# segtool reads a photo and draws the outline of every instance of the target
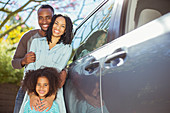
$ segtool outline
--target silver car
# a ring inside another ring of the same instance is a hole
[[[75,50],[72,58],[73,62],[69,66],[68,77],[64,89],[65,100],[68,113],[170,113],[170,36],[170,0],[104,0],[100,5],[85,18],[75,31],[74,39],[72,44]]]

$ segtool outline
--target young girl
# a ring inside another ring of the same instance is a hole
[[[61,84],[61,80],[60,80],[58,71],[54,68],[50,67],[46,67],[36,70],[32,70],[27,72],[23,80],[22,85],[23,90],[28,91],[31,95],[31,93],[35,94],[39,97],[41,101],[47,97],[53,95],[51,94],[56,94]],[[45,109],[42,113],[59,113],[59,108],[58,104],[54,101],[52,106],[50,110],[47,112]],[[25,105],[24,108],[24,113],[40,113],[40,112],[39,111],[35,111],[35,109],[31,110],[30,104],[30,100],[28,100]]]

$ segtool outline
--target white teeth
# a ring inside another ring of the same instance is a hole
[[[43,27],[48,27],[48,25],[43,25]]]
[[[38,91],[42,94],[45,92],[43,91]]]
[[[53,30],[57,33],[59,33],[59,31],[57,30]]]

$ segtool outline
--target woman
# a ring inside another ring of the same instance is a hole
[[[43,66],[56,68],[59,72],[65,67],[70,57],[72,52],[72,48],[71,43],[72,39],[71,34],[72,36],[72,30],[73,28],[71,20],[69,17],[59,14],[58,15],[54,15],[47,31],[47,36],[39,39],[34,39],[32,42],[30,49],[30,51],[35,52],[36,56],[36,61],[33,63],[31,63],[26,67],[25,71],[38,69]],[[63,95],[63,90],[62,88],[58,91],[57,98],[54,100],[59,104],[59,108],[61,113],[65,113],[66,112],[64,100]],[[39,104],[41,108],[42,105],[45,107],[47,103],[41,103],[43,104],[38,103],[41,101],[37,98],[32,98],[33,96],[36,97],[34,94],[30,94],[30,105],[33,101],[33,105]],[[28,95],[26,94],[22,105],[20,111],[22,113],[23,108],[24,104],[28,99]],[[62,85],[65,81],[65,77],[62,77],[61,75]],[[50,96],[52,97],[48,100],[51,100],[51,104],[52,103],[55,96]],[[42,109],[40,110],[36,107],[39,111],[43,111],[45,108],[42,107]],[[49,108],[52,106],[48,106]],[[64,85],[60,86],[62,87]]]

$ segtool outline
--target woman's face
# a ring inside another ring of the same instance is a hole
[[[44,77],[39,77],[37,81],[36,87],[36,91],[41,99],[45,98],[46,95],[49,91],[49,81],[46,77],[42,76]]]
[[[64,17],[60,16],[61,17],[57,17],[54,23],[52,30],[52,35],[55,37],[61,37],[61,35],[63,35],[65,31],[66,27],[66,22]]]

